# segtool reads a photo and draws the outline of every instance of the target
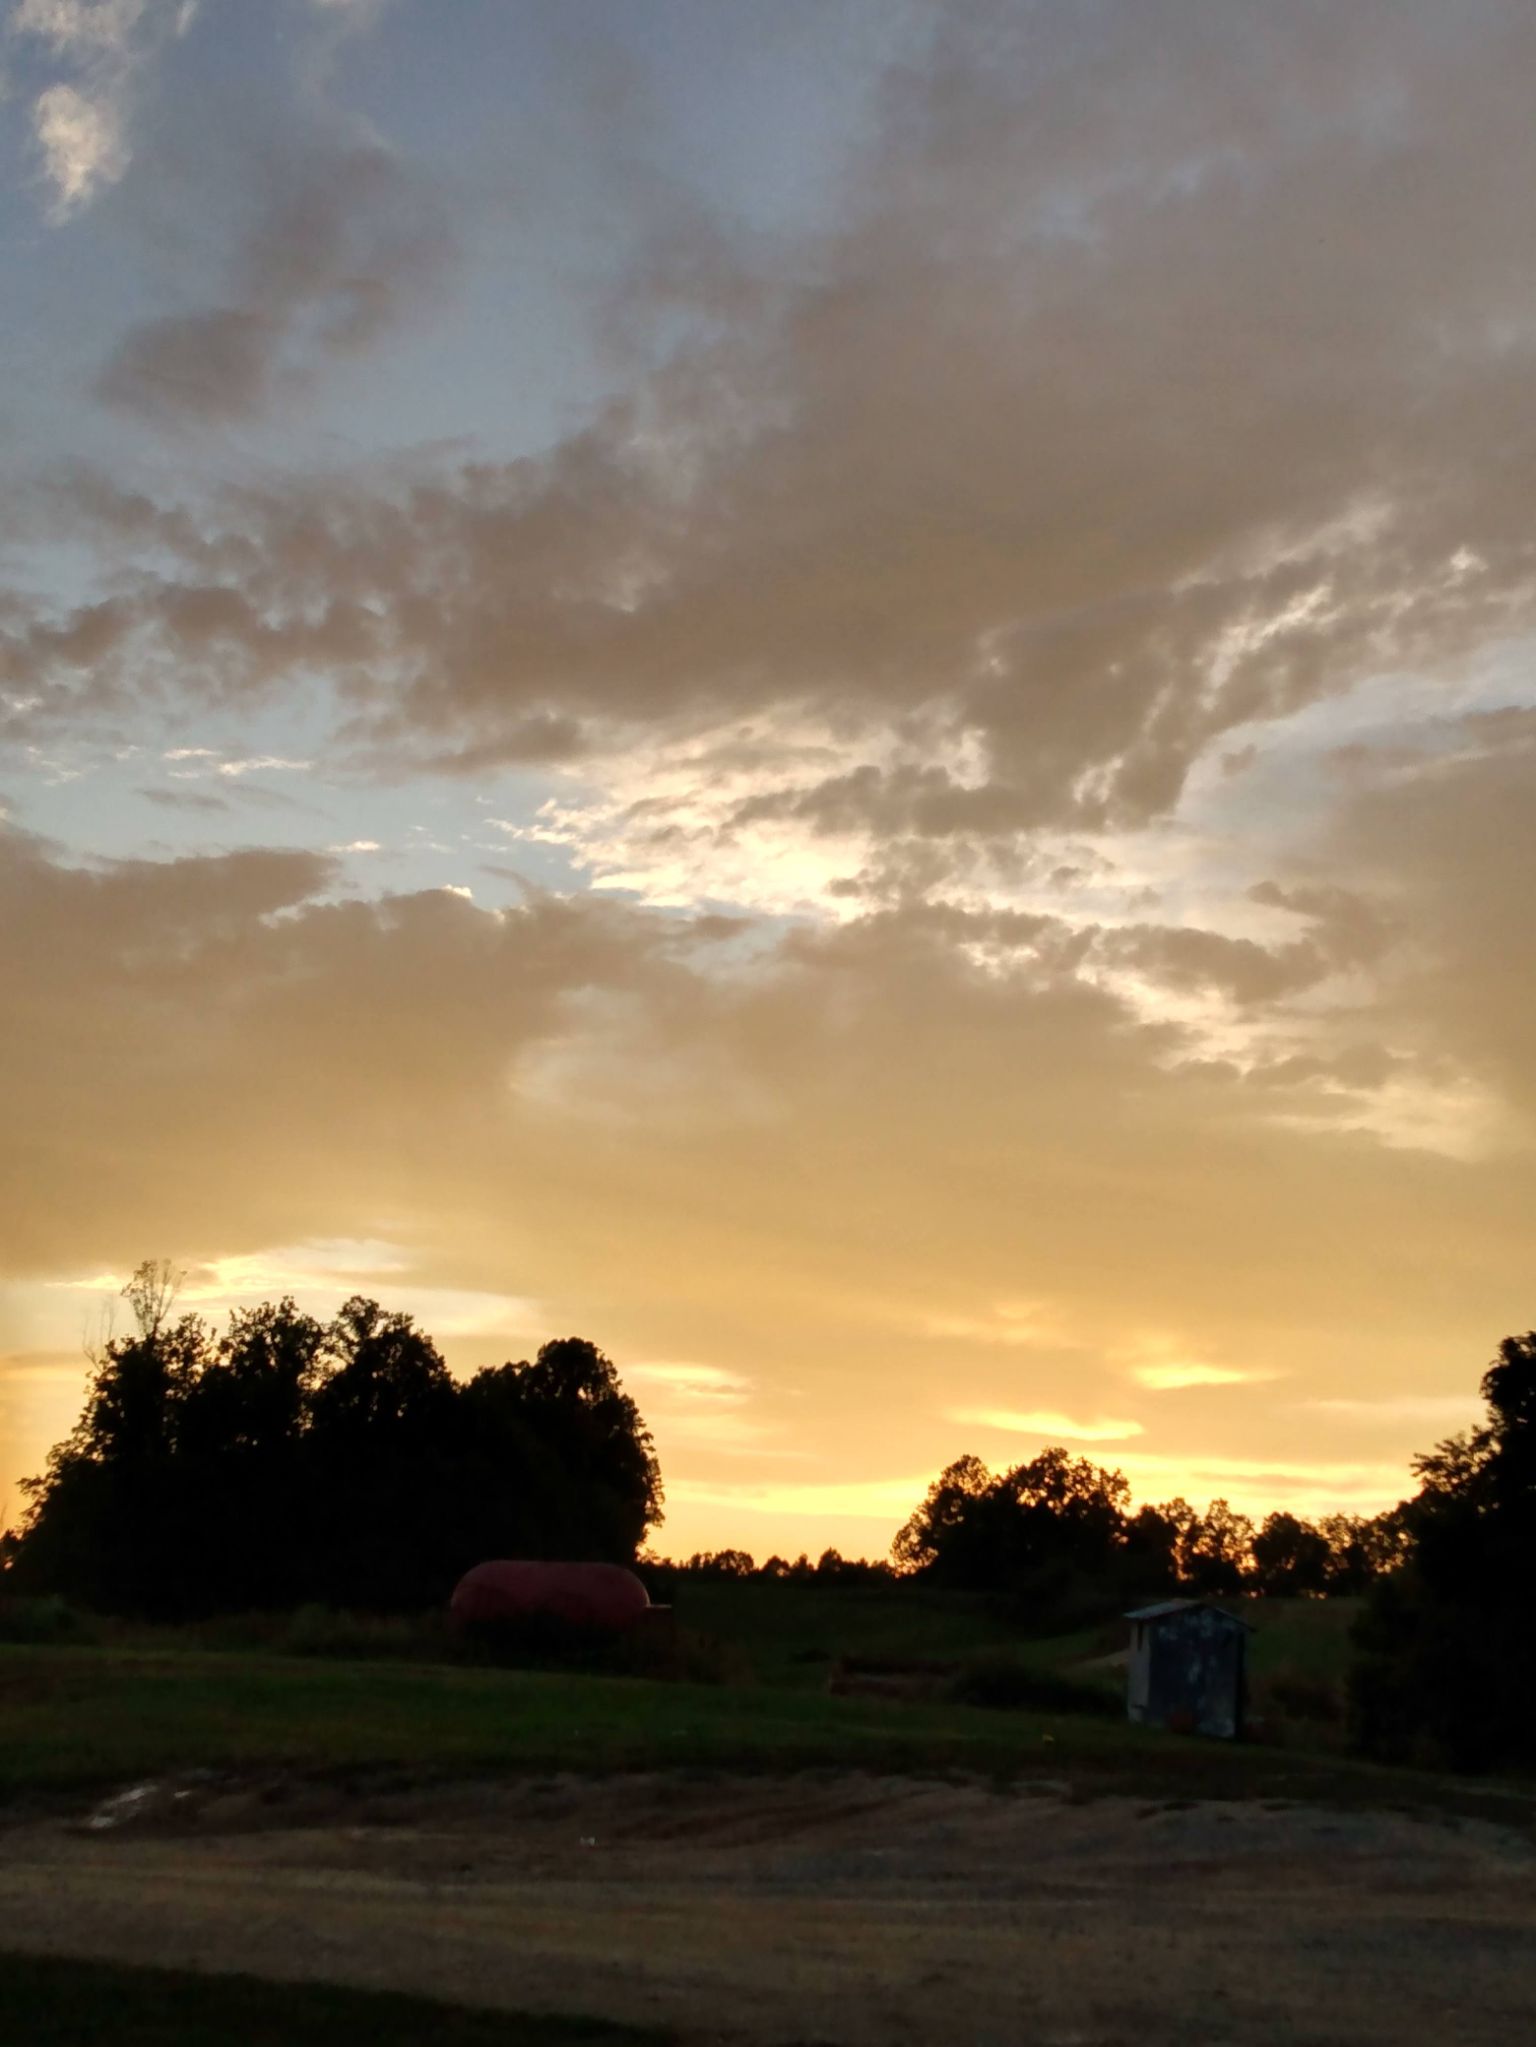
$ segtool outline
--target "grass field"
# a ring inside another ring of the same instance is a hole
[[[664,2047],[671,2034],[590,2020],[465,2009],[415,1997],[314,1985],[281,1984],[241,1975],[208,1976],[182,1971],[0,1954],[0,2038],[7,2047],[84,2047],[84,2043],[110,2038],[115,2047],[328,2047],[419,2047],[424,2040],[436,2047]]]
[[[830,1664],[843,1657],[967,1660],[1001,1655],[1041,1669],[1074,1674],[1116,1692],[1124,1678],[1106,1656],[1125,1642],[1125,1626],[1117,1619],[1064,1635],[1030,1637],[992,1610],[984,1597],[908,1585],[832,1587],[754,1579],[687,1581],[676,1599],[680,1619],[739,1650],[760,1682],[807,1690],[823,1688]],[[1249,1674],[1260,1689],[1277,1677],[1301,1677],[1342,1691],[1349,1657],[1348,1633],[1359,1610],[1360,1601],[1247,1598],[1229,1603],[1254,1629],[1249,1644]]]
[[[1401,1920],[1422,2008],[1450,1977],[1497,2020],[1488,2040],[1524,2040],[1520,1948],[1530,1917],[1516,1882],[1536,1833],[1536,1787],[1482,1785],[1362,1764],[1323,1748],[1204,1742],[1126,1724],[1113,1625],[1055,1638],[1022,1638],[979,1602],[901,1589],[713,1583],[685,1587],[682,1628],[730,1647],[736,1681],[705,1683],[457,1661],[439,1623],[370,1624],[312,1612],[294,1632],[308,1654],[265,1648],[299,1615],[180,1631],[106,1627],[63,1644],[0,1644],[0,1886],[14,1946],[165,1963],[159,1970],[0,1956],[0,2046],[280,2047],[429,2040],[443,2047],[648,2047],[741,2032],[744,2008],[779,2014],[758,2036],[882,2047],[892,2038],[1180,2038],[1245,2012],[1234,2041],[1324,2037],[1274,2029],[1275,2006],[1356,2011],[1359,2041],[1399,2038],[1401,1956],[1384,1962],[1382,1897]],[[946,1700],[835,1694],[826,1681],[840,1658],[981,1666],[1004,1655],[1032,1675],[1020,1698],[1061,1697],[1076,1710],[987,1710]],[[1335,1687],[1345,1667],[1350,1611],[1317,1603],[1251,1602],[1253,1686]],[[679,2033],[526,2015],[529,2004],[665,2021]],[[1401,1885],[1406,1860],[1443,1871],[1427,1904]],[[298,1975],[388,1985],[426,1998],[269,1980]],[[1293,1879],[1271,1890],[1277,1842]],[[1319,2002],[1318,1956],[1334,1971]],[[194,1976],[183,1965],[256,1974]]]
[[[1349,1658],[1349,1633],[1363,1602],[1355,1597],[1324,1600],[1250,1598],[1230,1602],[1231,1609],[1250,1622],[1254,1630],[1249,1642],[1249,1666],[1254,1677],[1262,1679],[1284,1669],[1311,1677],[1343,1682]]]
[[[992,1613],[982,1595],[936,1591],[917,1585],[832,1586],[761,1579],[717,1580],[700,1578],[681,1582],[674,1598],[680,1624],[712,1636],[741,1652],[759,1682],[801,1689],[823,1689],[831,1663],[843,1657],[964,1659],[991,1652],[1028,1650],[1017,1629]]]
[[[1193,1741],[1130,1727],[1118,1720],[842,1698],[784,1688],[686,1685],[577,1675],[206,1653],[8,1647],[0,1648],[0,1795],[83,1792],[196,1770],[344,1778],[374,1773],[420,1779],[499,1773],[677,1769],[733,1771],[861,1770],[908,1775],[974,1774],[999,1780],[1046,1779],[1085,1795],[1108,1790],[1163,1797],[1272,1798],[1492,1813],[1501,1801],[1475,1788],[1298,1752]],[[1527,1818],[1527,1801],[1510,1799],[1510,1817]]]
[[[812,1582],[696,1578],[679,1582],[674,1607],[685,1635],[719,1643],[729,1650],[732,1679],[813,1691],[824,1687],[831,1664],[848,1657],[955,1661],[1006,1654],[1041,1667],[1058,1669],[1101,1657],[1124,1642],[1126,1629],[1118,1616],[1068,1634],[1030,1635],[980,1595],[909,1584],[831,1585]],[[418,1661],[448,1658],[453,1646],[445,1612],[370,1617],[305,1606],[292,1613],[231,1615],[185,1626],[107,1620],[60,1609],[59,1624],[24,1634],[19,1627],[4,1639],[90,1643],[136,1649],[259,1651]],[[1357,1599],[1309,1600],[1247,1598],[1228,1603],[1253,1625],[1249,1666],[1258,1677],[1281,1669],[1341,1681],[1348,1661],[1348,1633],[1362,1603]],[[46,1613],[56,1602],[32,1602]]]

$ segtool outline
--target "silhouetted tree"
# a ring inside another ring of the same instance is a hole
[[[471,1430],[470,1455],[503,1472],[504,1488],[496,1498],[494,1524],[480,1528],[481,1553],[624,1561],[634,1558],[648,1528],[662,1521],[662,1482],[652,1438],[609,1358],[589,1341],[567,1338],[544,1344],[533,1361],[490,1368],[475,1375],[465,1390],[462,1413]]]
[[[336,1605],[371,1607],[425,1605],[441,1593],[457,1559],[458,1488],[462,1478],[455,1452],[457,1389],[437,1348],[407,1315],[387,1312],[371,1299],[348,1299],[326,1332],[305,1447],[308,1470],[309,1541],[320,1597]]]
[[[834,1547],[828,1547],[817,1559],[813,1574],[818,1584],[829,1583],[844,1587],[875,1585],[890,1581],[895,1575],[890,1565],[884,1561],[845,1557]],[[766,1565],[761,1575],[768,1575]]]
[[[1251,1540],[1252,1569],[1251,1582],[1253,1591],[1271,1597],[1322,1596],[1328,1588],[1331,1554],[1328,1538],[1320,1529],[1290,1513],[1281,1511],[1271,1513]]]
[[[356,1296],[324,1327],[287,1300],[235,1312],[221,1338],[194,1316],[171,1321],[176,1276],[160,1265],[141,1267],[125,1289],[135,1331],[102,1345],[80,1422],[27,1489],[30,1507],[8,1557],[23,1585],[58,1591],[103,1609],[173,1617],[310,1600],[377,1608],[436,1603],[469,1565],[495,1554],[630,1560],[661,1507],[661,1479],[649,1433],[604,1353],[578,1338],[545,1345],[533,1363],[502,1366],[461,1385],[412,1319]]]
[[[1483,1768],[1536,1761],[1536,1632],[1532,1625],[1536,1562],[1536,1331],[1504,1340],[1480,1385],[1488,1419],[1414,1460],[1421,1489],[1404,1511],[1408,1542],[1406,1562],[1379,1582],[1356,1629],[1357,1654],[1351,1677],[1351,1722],[1360,1745],[1380,1755]]]
[[[613,1361],[586,1339],[566,1338],[544,1343],[532,1363],[514,1367],[522,1411],[535,1430],[549,1442],[573,1476],[607,1502],[607,1546],[632,1556],[648,1529],[662,1520],[663,1486],[654,1444],[633,1400],[624,1393]]]
[[[1127,1595],[1148,1598],[1169,1594],[1186,1582],[1189,1552],[1200,1518],[1196,1510],[1180,1496],[1165,1504],[1143,1506],[1126,1523],[1124,1534],[1125,1569],[1124,1578]]]
[[[960,1458],[939,1475],[923,1503],[896,1536],[891,1552],[898,1567],[944,1585],[1005,1595],[1030,1619],[1058,1618],[1084,1598],[1102,1605],[1119,1597],[1116,1569],[1123,1547],[1129,1486],[1121,1473],[1107,1471],[1056,1446],[996,1477],[975,1457]]]
[[[16,1560],[22,1580],[56,1587],[85,1602],[109,1609],[179,1610],[188,1554],[187,1499],[179,1451],[188,1396],[210,1354],[208,1331],[194,1316],[168,1322],[178,1281],[168,1266],[143,1265],[122,1290],[136,1325],[131,1335],[109,1339],[95,1353],[84,1409],[73,1431],[50,1455],[45,1475],[23,1484],[30,1503]]]
[[[1401,1504],[1370,1518],[1341,1513],[1321,1517],[1317,1525],[1329,1548],[1327,1588],[1330,1595],[1351,1596],[1366,1593],[1376,1581],[1405,1562],[1410,1549],[1409,1518],[1406,1506]]]
[[[896,1570],[945,1585],[1009,1596],[1023,1612],[1068,1621],[1111,1610],[1116,1604],[1177,1594],[1231,1599],[1251,1590],[1286,1597],[1358,1592],[1401,1563],[1406,1535],[1401,1508],[1369,1519],[1338,1514],[1317,1525],[1283,1511],[1268,1516],[1261,1530],[1222,1499],[1213,1500],[1203,1514],[1181,1498],[1129,1511],[1127,1481],[1057,1446],[999,1476],[973,1455],[947,1465],[891,1545]]]
[[[1183,1559],[1183,1582],[1192,1593],[1215,1597],[1234,1596],[1242,1591],[1250,1569],[1254,1530],[1251,1520],[1233,1510],[1223,1498],[1212,1501],[1205,1514],[1190,1531]]]
[[[290,1603],[314,1588],[314,1530],[309,1524],[305,1436],[326,1333],[321,1324],[286,1299],[231,1314],[227,1330],[188,1378],[181,1404],[177,1465],[180,1512],[189,1532],[182,1579],[188,1608],[197,1611]]]
[[[931,1485],[924,1501],[898,1532],[892,1543],[892,1555],[899,1568],[909,1572],[963,1577],[988,1568],[982,1561],[972,1562],[980,1550],[977,1524],[996,1482],[990,1469],[976,1456],[968,1454],[947,1465]]]
[[[689,1556],[679,1568],[690,1575],[709,1578],[739,1580],[750,1578],[754,1574],[755,1564],[751,1554],[738,1549],[729,1548],[711,1552],[696,1552]]]

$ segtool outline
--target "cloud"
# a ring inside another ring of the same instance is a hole
[[[1306,1402],[1308,1411],[1329,1417],[1365,1424],[1388,1424],[1402,1422],[1438,1426],[1446,1429],[1469,1426],[1478,1419],[1478,1401],[1470,1394],[1450,1395],[1393,1395],[1378,1399],[1326,1398]]]
[[[1132,1367],[1130,1376],[1140,1385],[1152,1391],[1172,1391],[1192,1388],[1244,1384],[1270,1376],[1227,1366],[1190,1360],[1186,1361],[1149,1362]]]
[[[309,771],[313,765],[312,761],[269,755],[244,758],[231,758],[219,762],[216,771],[221,776],[238,778],[254,772],[277,771],[301,773]]]
[[[53,218],[66,220],[123,177],[130,160],[128,129],[139,73],[161,43],[186,33],[197,13],[197,0],[17,0],[6,25],[12,36],[44,47],[75,76],[41,88],[32,103],[32,125],[46,178],[53,188]]]
[[[921,1501],[929,1482],[927,1475],[913,1478],[881,1478],[857,1481],[827,1481],[736,1483],[688,1483],[668,1489],[669,1514],[674,1506],[707,1506],[728,1509],[731,1516],[783,1518],[801,1527],[823,1525],[830,1519],[869,1521],[894,1530]],[[876,1556],[887,1547],[878,1537],[865,1536]]]
[[[738,1404],[749,1396],[751,1382],[743,1375],[718,1366],[694,1362],[660,1363],[637,1363],[627,1368],[627,1376],[644,1385],[655,1385],[681,1398],[706,1403]]]
[[[367,902],[333,899],[335,861],[296,850],[68,867],[14,830],[1,835],[7,1113],[38,1164],[5,1235],[22,1267],[131,1262],[149,1237],[186,1256],[355,1234],[368,1213],[400,1210],[478,1243],[482,1207],[588,1246],[623,1214],[632,1218],[605,1255],[615,1275],[655,1254],[658,1232],[767,1244],[883,1304],[871,1328],[890,1341],[892,1260],[937,1281],[928,1294],[1010,1301],[999,1285],[1034,1286],[1063,1348],[1079,1341],[1093,1301],[1141,1302],[1142,1319],[1189,1325],[1173,1305],[1198,1296],[1218,1327],[1326,1279],[1331,1317],[1375,1312],[1376,1256],[1340,1259],[1340,1243],[1395,1244],[1404,1309],[1436,1321],[1420,1281],[1475,1190],[1487,1257],[1496,1261],[1525,1167],[1514,1157],[1469,1178],[1362,1142],[1273,1126],[1226,1085],[1166,1063],[1167,1031],[1141,1026],[1106,993],[971,966],[920,920],[889,917],[831,932],[790,931],[742,953],[738,925],[539,894],[495,912],[440,890]],[[1011,1204],[942,1199],[939,1186],[1028,1189],[1023,1256]],[[110,1137],[126,1100],[145,1136],[136,1160]],[[1251,1340],[1216,1344],[1192,1329],[1189,1342],[1251,1371]],[[204,1160],[222,1188],[215,1246],[205,1186],[184,1159]],[[911,1317],[910,1339],[931,1369],[933,1311]],[[796,1161],[814,1131],[822,1182],[809,1194]],[[1228,1249],[1213,1271],[1206,1244],[1214,1229]],[[700,1249],[725,1274],[741,1255]]]
[[[57,53],[86,57],[97,56],[120,57],[132,48],[133,38],[153,9],[152,0],[19,0],[9,24],[13,33],[35,36],[48,42]],[[182,15],[190,11],[179,5],[174,11]]]
[[[1051,1323],[1043,1304],[1033,1302],[997,1303],[987,1315],[941,1315],[929,1317],[923,1325],[926,1333],[936,1338],[1013,1346],[1036,1346],[1060,1342],[1060,1332]]]
[[[874,136],[817,237],[793,254],[727,240],[693,202],[636,239],[629,299],[665,301],[674,345],[595,417],[542,456],[429,470],[400,490],[364,478],[248,494],[213,510],[186,572],[232,601],[209,680],[292,679],[313,662],[357,695],[362,736],[469,769],[525,756],[531,732],[587,749],[812,712],[841,735],[846,755],[794,798],[802,817],[862,818],[879,835],[1007,837],[1046,823],[1117,824],[1166,815],[1195,763],[1245,729],[1395,667],[1442,673],[1488,638],[1531,622],[1522,514],[1533,337],[1515,279],[1528,228],[1513,198],[1536,148],[1515,81],[1536,57],[1536,21],[1518,0],[1476,0],[1478,34],[1453,50],[1427,0],[1364,0],[1341,25],[1300,4],[1236,9],[1214,34],[1203,8],[1108,0],[1092,10],[957,9],[886,82]],[[238,416],[394,324],[436,244],[394,161],[367,149],[275,191],[230,297],[128,338],[104,377],[115,397],[161,416]],[[131,610],[152,641],[173,628],[154,578]],[[316,607],[351,606],[353,640],[325,645]],[[970,775],[932,767],[944,746],[970,748]],[[750,290],[721,296],[720,261],[746,272]],[[716,252],[679,269],[678,235]],[[1245,976],[1233,959],[1180,968]]]
[[[1469,1388],[1498,1334],[1516,1324],[1533,1165],[1519,1152],[1462,1165],[1348,1134],[1276,1125],[1244,1089],[1167,1060],[1170,1038],[1104,991],[973,963],[921,915],[888,914],[838,928],[761,933],[744,950],[740,923],[539,892],[496,912],[441,891],[348,900],[333,858],[301,851],[74,864],[12,829],[0,835],[0,1118],[28,1173],[0,1183],[1,1282],[123,1272],[148,1254],[260,1282],[303,1279],[293,1248],[364,1239],[411,1263],[365,1282],[384,1299],[419,1299],[485,1363],[488,1302],[538,1301],[534,1330],[579,1329],[629,1364],[677,1479],[708,1490],[748,1455],[805,1458],[805,1512],[874,1513],[883,1471],[932,1472],[954,1448],[935,1438],[935,1402],[964,1413],[1113,1445],[1143,1495],[1240,1480],[1232,1447],[1264,1437],[1245,1497],[1286,1486],[1292,1501],[1396,1496],[1420,1437],[1411,1419],[1383,1424],[1375,1464],[1327,1466],[1325,1417],[1302,1410],[1308,1398],[1391,1399],[1408,1358]],[[1257,1386],[1193,1385],[1180,1397],[1180,1458],[1148,1463],[1111,1402],[1128,1361],[1116,1349],[1134,1328],[1178,1329],[1180,1352],[1256,1376],[1284,1357],[1291,1397],[1277,1410]],[[960,1301],[991,1303],[971,1320],[1050,1333],[1029,1352],[1030,1404],[1019,1408],[1016,1349],[981,1343],[935,1370],[933,1320]],[[888,1530],[922,1497],[921,1478],[890,1511]]]
[[[263,313],[240,308],[225,308],[157,319],[137,327],[120,343],[100,375],[97,392],[110,403],[160,419],[191,418],[208,420],[253,413],[265,402],[284,335],[282,324]]]
[[[1083,1421],[1055,1411],[1016,1412],[1008,1410],[964,1408],[947,1411],[947,1420],[993,1430],[1057,1440],[1103,1443],[1125,1441],[1145,1434],[1143,1425],[1136,1421],[1103,1419]]]
[[[622,983],[688,946],[686,932],[647,932],[617,913],[581,912],[540,897],[514,913],[479,913],[454,890],[395,898],[386,906],[320,901],[338,878],[334,859],[303,851],[250,850],[200,858],[59,866],[38,843],[12,830],[0,832],[0,924],[13,968],[0,1009],[0,1041],[8,1052],[0,1085],[28,1143],[41,1144],[58,1176],[47,1204],[34,1181],[27,1238],[53,1264],[72,1235],[67,1213],[119,1214],[129,1236],[168,1234],[179,1254],[203,1259],[234,1254],[227,1238],[210,1244],[196,1221],[196,1178],[172,1163],[182,1143],[239,1149],[270,1195],[254,1194],[238,1233],[256,1245],[355,1235],[330,1173],[322,1226],[289,1224],[293,1161],[280,1130],[350,1127],[368,1153],[384,1135],[363,1136],[395,1089],[408,1084],[424,1137],[435,1115],[426,1102],[501,1093],[505,1062],[553,1027],[557,1009],[595,973]],[[89,1223],[68,1261],[131,1266],[138,1252],[112,1224],[102,1238]],[[452,983],[455,1003],[490,1004],[478,1043],[444,1029],[437,998]],[[315,1031],[351,1038],[354,1079],[342,1086],[312,1058]],[[70,1097],[77,1078],[99,1062],[119,1106]],[[111,1134],[129,1097],[141,1122],[136,1168]],[[100,1003],[116,1012],[117,1032],[89,1046]],[[390,1170],[374,1204],[388,1207],[404,1188]],[[194,994],[200,971],[222,979],[222,994]],[[144,1200],[119,1209],[121,1193],[139,1176]],[[252,1088],[268,1103],[264,1119],[247,1113]],[[548,940],[545,970],[534,958]]]
[[[443,280],[455,243],[449,221],[423,177],[380,143],[311,133],[293,139],[265,136],[251,147],[237,198],[223,302],[151,318],[123,335],[101,370],[96,391],[107,403],[165,426],[194,426],[256,417],[281,399],[304,394],[326,369],[364,355],[403,322]]]
[[[44,160],[44,170],[56,191],[55,214],[62,219],[86,203],[102,185],[115,183],[128,165],[121,110],[112,97],[91,98],[73,86],[61,84],[47,88],[38,95],[33,107],[34,132]]]
[[[1306,1515],[1346,1505],[1365,1512],[1394,1503],[1407,1489],[1406,1473],[1395,1465],[1336,1462],[1313,1464],[1235,1457],[1185,1460],[1132,1454],[1114,1461],[1132,1479],[1134,1500],[1145,1503],[1183,1495],[1200,1504],[1220,1496],[1241,1512],[1262,1513],[1282,1504]],[[909,1477],[879,1477],[850,1482],[832,1480],[688,1483],[669,1488],[668,1503],[682,1508],[713,1507],[747,1530],[759,1518],[802,1528],[837,1522],[872,1524],[861,1540],[872,1554],[882,1554],[885,1544],[873,1524],[892,1534],[922,1501],[933,1474]]]
[[[1200,1505],[1213,1498],[1223,1498],[1238,1511],[1258,1517],[1281,1508],[1307,1516],[1341,1510],[1370,1513],[1395,1504],[1415,1489],[1405,1464],[1386,1459],[1370,1462],[1307,1458],[1252,1458],[1240,1454],[1209,1456],[1152,1455],[1132,1453],[1115,1460],[1129,1478],[1138,1501],[1153,1501],[1181,1495]]]
[[[641,1363],[625,1366],[625,1382],[632,1385],[655,1432],[663,1456],[707,1452],[714,1456],[780,1459],[804,1457],[809,1453],[781,1442],[782,1425],[746,1411],[753,1403],[754,1385],[748,1376],[719,1366],[693,1362]]]
[[[1397,1043],[1461,1082],[1470,1097],[1485,1087],[1483,1136],[1489,1144],[1529,1143],[1536,1128],[1536,1032],[1521,988],[1530,909],[1524,879],[1536,857],[1536,827],[1528,795],[1536,765],[1536,733],[1528,723],[1471,719],[1459,726],[1460,746],[1449,757],[1428,758],[1359,789],[1334,818],[1329,848],[1412,925],[1413,943],[1395,956],[1382,973],[1379,999],[1392,1015]]]
[[[356,900],[335,855],[250,849],[212,861],[82,862],[14,832],[0,842],[0,1117],[29,1175],[0,1206],[3,1255],[23,1283],[170,1250],[204,1263],[363,1234],[405,1247],[447,1298],[537,1300],[628,1359],[710,1358],[753,1388],[642,1381],[682,1429],[692,1484],[748,1441],[820,1458],[790,1501],[887,1499],[885,1472],[933,1470],[935,1410],[1109,1427],[1130,1384],[1176,1399],[1183,1459],[1131,1451],[1139,1488],[1286,1489],[1294,1502],[1390,1497],[1430,1421],[1400,1390],[1471,1383],[1499,1334],[1525,1322],[1523,1222],[1536,1195],[1536,1048],[1525,986],[1533,841],[1529,487],[1536,463],[1530,275],[1536,13],[1514,0],[1475,0],[1455,37],[1431,0],[989,6],[935,10],[877,84],[868,130],[792,232],[748,235],[695,191],[618,193],[589,308],[612,388],[534,453],[458,446],[349,464],[336,434],[309,474],[218,442],[199,463],[57,480],[13,515],[69,569],[54,598],[0,602],[0,712],[44,804],[91,734],[250,715],[248,752],[173,747],[160,806],[294,802],[256,780],[314,762],[358,792],[433,773],[498,782],[492,834],[587,889],[488,911],[456,889]],[[302,122],[258,108],[195,191],[144,142],[130,204],[152,213],[165,292],[102,370],[113,403],[165,426],[277,421],[397,333],[437,288],[443,187],[311,95]],[[101,98],[80,10],[31,7],[27,49],[57,64],[39,84],[127,114],[92,147],[133,143],[132,92]],[[1327,1461],[1331,1397],[1371,1404],[1371,1462]],[[404,849],[404,796],[359,793],[355,828]]]
[[[213,813],[226,812],[230,807],[226,798],[217,794],[191,789],[144,787],[135,792],[144,800],[161,808],[184,812]]]

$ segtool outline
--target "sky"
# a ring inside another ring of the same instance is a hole
[[[1000,1468],[1058,1441],[1126,1472],[1138,1498],[1371,1512],[1409,1490],[1408,1458],[1477,1416],[1476,1384],[1500,1337],[1531,1324],[1536,1090],[1530,899],[1536,876],[1536,149],[1536,11],[1524,0],[560,0],[5,0],[0,37],[0,1167],[0,1523],[74,1416],[118,1286],[142,1258],[173,1259],[199,1313],[289,1292],[321,1314],[356,1290],[416,1313],[461,1372],[579,1333],[611,1353],[655,1433],[669,1495],[658,1547],[880,1555],[939,1467],[967,1451]]]

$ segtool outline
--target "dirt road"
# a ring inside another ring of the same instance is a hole
[[[668,2022],[694,2041],[994,2047],[1259,2047],[1425,2042],[1526,2047],[1536,2035],[1536,1856],[1528,1839],[1484,1824],[1235,1805],[1170,1806],[843,1776],[786,1780],[650,1777],[342,1794],[287,1783],[166,1785],[94,1815],[13,1816],[0,1830],[0,1944],[35,1951],[142,1960],[422,1991],[473,2002]]]

